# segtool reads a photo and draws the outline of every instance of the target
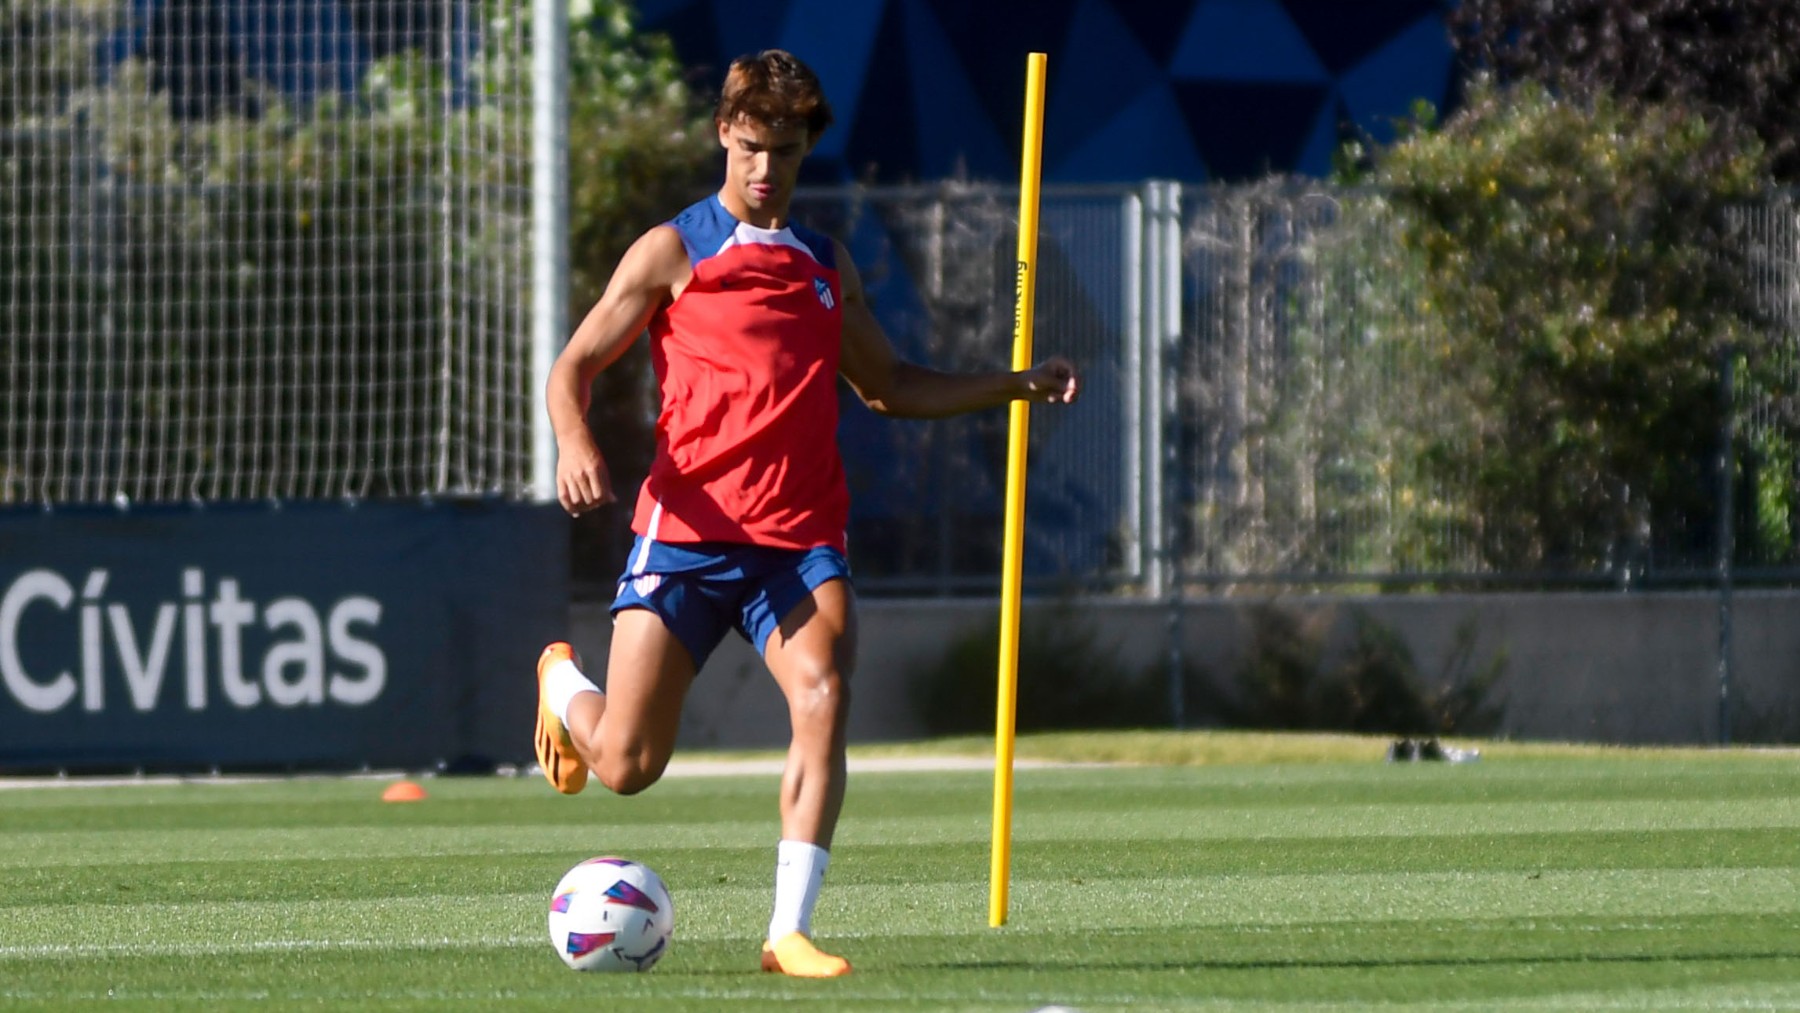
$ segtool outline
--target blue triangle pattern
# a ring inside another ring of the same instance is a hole
[[[780,46],[803,56],[819,77],[839,125],[855,120],[870,56],[886,6],[885,0],[848,5],[837,0],[792,0],[780,38]],[[842,128],[828,131],[815,149],[814,155],[841,158],[851,132]]]
[[[1329,79],[1327,70],[1278,0],[1203,0],[1196,8],[1171,61],[1170,72],[1178,77],[1248,81],[1318,82]]]
[[[1152,86],[1163,82],[1162,70],[1110,5],[1102,0],[1082,0],[1071,19],[1067,41],[1059,52],[1082,55],[1079,60],[1054,60],[1049,64],[1046,109],[1055,109],[1054,129],[1046,129],[1045,164],[1058,162],[1062,154],[1083,143]],[[1107,69],[1105,74],[1094,73],[1096,64]]]
[[[1299,174],[1323,178],[1331,173],[1333,166],[1333,157],[1341,142],[1342,112],[1340,102],[1324,102],[1321,107],[1311,133],[1293,170]]]
[[[922,58],[939,68],[939,73],[913,75],[914,108],[921,114],[913,126],[919,153],[918,177],[937,178],[965,174],[977,178],[1005,178],[1008,165],[1016,175],[1016,157],[1007,146],[1001,144],[995,127],[983,114],[974,89],[962,68],[948,59],[951,49],[942,24],[924,0],[905,0],[906,42],[915,67]]]
[[[739,56],[777,46],[779,42],[779,30],[784,21],[788,0],[713,0],[713,13],[718,49],[709,63],[717,67],[719,78],[732,60]]]
[[[1283,0],[1283,5],[1331,74],[1340,75],[1420,19],[1429,16],[1441,19],[1453,5],[1437,0]]]
[[[1440,106],[1449,81],[1452,58],[1443,42],[1444,27],[1440,18],[1423,18],[1366,58],[1338,80],[1338,88],[1358,126],[1379,141],[1388,141],[1394,137],[1394,121],[1408,117],[1413,103],[1422,97]]]
[[[1169,178],[1194,181],[1206,179],[1208,172],[1188,130],[1182,128],[1182,112],[1167,83],[1159,82],[1146,90],[1105,124],[1081,137],[1081,145],[1061,160],[1046,163],[1046,178],[1053,181],[1132,182],[1147,178]],[[1121,171],[1129,165],[1129,176]]]
[[[1442,107],[1457,98],[1453,56],[1444,22],[1452,0],[981,0],[637,0],[640,27],[667,35],[702,92],[715,88],[731,58],[775,45],[792,49],[821,73],[840,123],[822,139],[807,179],[927,180],[964,168],[972,177],[1007,182],[1016,177],[1026,52],[1047,49],[1051,76],[1045,136],[1047,181],[1122,181],[1165,175],[1235,179],[1263,171],[1325,173],[1347,109],[1355,127],[1383,140],[1420,98]],[[103,77],[127,58],[157,61],[181,117],[257,114],[256,86],[274,88],[296,103],[355,89],[370,60],[391,49],[395,41],[367,34],[371,16],[360,0],[132,0],[132,17],[95,47]],[[463,81],[462,62],[476,44],[473,25],[458,20],[446,29],[469,37],[451,56],[453,80]],[[212,40],[206,47],[171,43],[198,32]],[[175,94],[185,81],[205,84],[192,95]],[[1330,100],[1312,103],[1308,89],[1317,89]]]
[[[635,7],[642,23],[658,23],[677,16],[691,16],[690,9],[698,6],[696,0],[637,0]]]

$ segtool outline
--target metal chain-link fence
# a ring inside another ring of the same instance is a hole
[[[1085,369],[1084,401],[1071,410],[1034,410],[1027,527],[1026,578],[1041,588],[1086,587],[1161,594],[1175,586],[1629,585],[1708,581],[1725,557],[1746,577],[1800,579],[1794,393],[1800,382],[1800,209],[1788,195],[1733,209],[1725,258],[1738,280],[1745,329],[1718,361],[1699,362],[1698,404],[1733,403],[1729,426],[1695,415],[1688,450],[1645,461],[1642,446],[1591,449],[1589,456],[1521,458],[1517,468],[1552,474],[1513,476],[1506,441],[1539,420],[1507,420],[1509,371],[1486,366],[1468,347],[1486,323],[1455,309],[1408,240],[1403,207],[1382,193],[1284,182],[1244,186],[1047,187],[1042,200],[1036,350],[1071,354]],[[1004,366],[1010,352],[1014,191],[948,184],[938,187],[814,190],[800,200],[796,217],[844,238],[862,268],[875,309],[904,353],[948,368]],[[894,592],[992,590],[997,580],[1005,415],[927,423],[871,421],[850,410],[843,433],[858,509],[852,534],[865,587]],[[1633,363],[1623,359],[1601,380],[1628,386]],[[1585,378],[1546,377],[1573,385],[1533,396],[1575,397]],[[1603,386],[1590,407],[1604,418],[1609,403]],[[1545,503],[1514,502],[1540,488]],[[1736,364],[1728,389],[1720,365]]]
[[[529,477],[526,376],[531,88],[528,20],[517,0],[441,0],[412,4],[329,5],[144,3],[127,0],[17,0],[0,11],[0,386],[0,503],[168,502],[523,492]]]

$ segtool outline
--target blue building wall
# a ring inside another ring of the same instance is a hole
[[[976,179],[1010,179],[1017,171],[1025,55],[1035,50],[1050,54],[1044,171],[1047,182],[1114,182],[1150,178],[1238,180],[1274,171],[1324,175],[1340,139],[1361,132],[1385,140],[1419,98],[1442,107],[1454,101],[1455,77],[1444,19],[1454,0],[637,0],[641,27],[666,33],[704,91],[716,87],[732,57],[772,46],[791,49],[819,71],[840,118],[808,164],[808,182],[929,180],[961,175]],[[399,0],[132,0],[134,18],[104,46],[103,65],[134,54],[150,57],[180,116],[203,118],[225,111],[254,113],[244,78],[256,78],[297,99],[353,89],[371,58],[416,43],[447,51],[453,78],[464,85],[460,59],[476,45],[468,6]]]
[[[1043,175],[1047,182],[1119,182],[1161,177],[1190,181],[1247,179],[1272,171],[1324,175],[1340,140],[1363,132],[1383,141],[1419,98],[1442,108],[1454,101],[1453,59],[1444,19],[1454,0],[639,0],[643,26],[669,35],[683,61],[714,88],[732,57],[768,47],[788,48],[818,70],[839,119],[814,153],[809,182],[928,180],[963,174],[975,179],[1012,179],[1017,171],[1026,53],[1042,50],[1050,57]]]

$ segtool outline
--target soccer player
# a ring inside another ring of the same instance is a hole
[[[661,394],[655,459],[636,501],[633,548],[618,586],[604,692],[584,675],[568,643],[552,643],[539,658],[536,754],[550,784],[565,794],[580,792],[591,773],[613,792],[635,794],[659,779],[674,748],[683,700],[701,664],[734,627],[756,647],[786,698],[792,738],[781,783],[774,909],[762,955],[763,969],[796,976],[833,977],[850,972],[849,962],[813,946],[810,924],[845,792],[845,727],[856,640],[855,602],[845,555],[848,495],[836,438],[838,373],[873,411],[892,417],[937,417],[997,406],[1016,399],[1069,404],[1079,394],[1076,370],[1061,357],[1020,372],[944,373],[900,360],[865,302],[861,280],[843,245],[788,220],[798,168],[833,118],[815,73],[788,52],[773,50],[737,59],[729,69],[714,118],[726,165],[723,188],[637,239],[551,369],[547,403],[558,443],[557,496],[569,514],[579,515],[616,499],[608,469],[584,420],[592,381],[647,328]]]

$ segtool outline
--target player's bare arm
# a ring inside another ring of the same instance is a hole
[[[674,298],[691,277],[691,266],[678,232],[661,225],[640,237],[624,255],[600,300],[591,308],[552,367],[547,388],[548,409],[558,446],[557,487],[559,502],[570,515],[579,515],[617,499],[607,465],[585,421],[593,382],[600,372],[617,360],[645,328],[656,310]]]
[[[949,373],[910,363],[899,357],[866,302],[860,276],[846,249],[839,242],[837,252],[843,307],[843,330],[840,371],[870,409],[887,417],[936,418],[994,407],[1019,399],[1065,404],[1074,402],[1079,394],[1079,377],[1072,362],[1055,355],[1029,370]]]

